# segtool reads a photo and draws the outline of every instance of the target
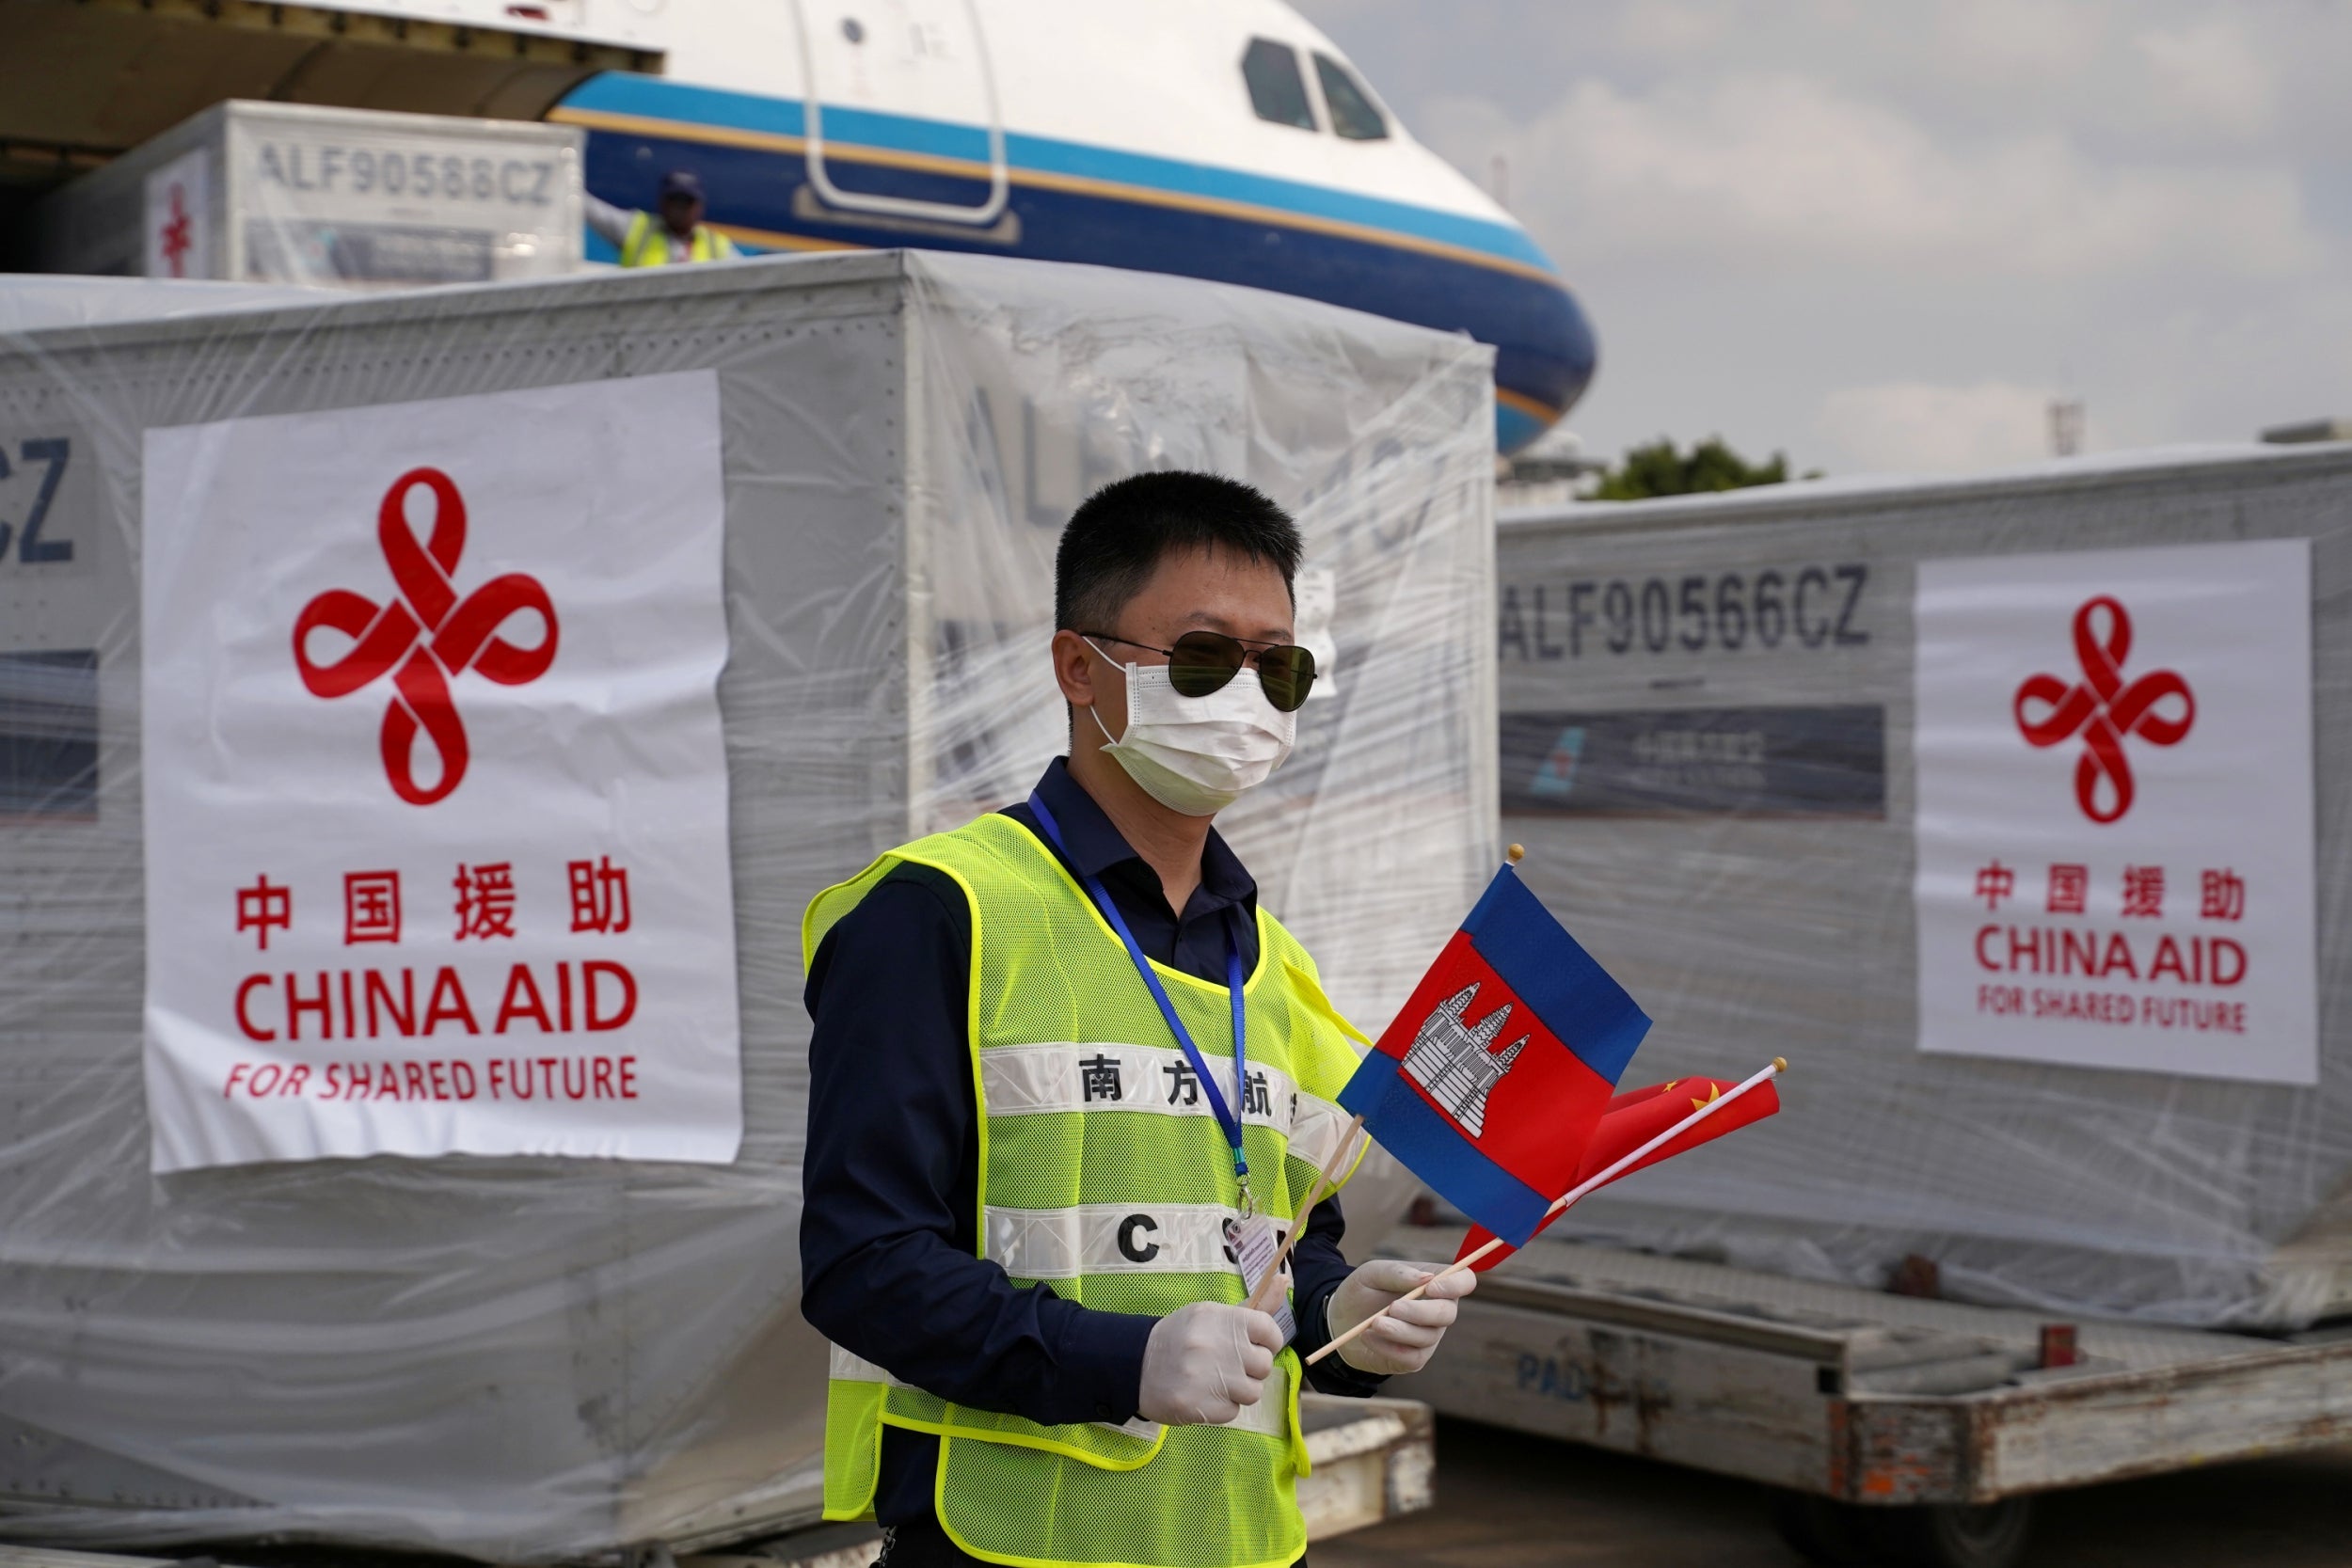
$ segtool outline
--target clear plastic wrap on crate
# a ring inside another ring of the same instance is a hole
[[[1468,341],[1268,293],[1122,272],[917,254],[800,259],[316,303],[230,298],[215,312],[167,288],[48,301],[0,325],[0,441],[68,442],[44,536],[74,543],[72,562],[0,568],[0,1533],[68,1545],[148,1545],[269,1535],[449,1549],[502,1561],[576,1558],[653,1539],[686,1546],[814,1514],[825,1354],[799,1315],[797,1228],[807,1037],[797,932],[807,898],[893,844],[1018,798],[1063,741],[1045,651],[1057,528],[1088,489],[1142,467],[1202,467],[1250,481],[1296,512],[1308,540],[1299,614],[1335,672],[1301,714],[1295,757],[1224,823],[1275,910],[1317,955],[1333,999],[1375,1030],[1471,899],[1495,856],[1489,351]],[[292,1163],[151,1175],[141,1068],[140,451],[144,430],[253,415],[381,404],[708,367],[719,376],[729,658],[719,690],[728,761],[739,973],[745,1137],[728,1166],[466,1157]],[[1410,1189],[1391,1171],[1351,1189],[1352,1250],[1375,1238]]]
[[[1781,1117],[1609,1189],[1560,1222],[1562,1234],[1873,1287],[1892,1284],[2051,1312],[2217,1326],[2297,1327],[2352,1307],[2352,958],[2343,942],[2344,894],[2352,878],[2345,770],[2352,701],[2352,451],[2233,447],[2078,460],[2016,475],[1937,482],[1836,481],[1712,497],[1511,514],[1498,529],[1502,830],[1529,849],[1521,874],[1658,1020],[1632,1076],[1742,1075],[1777,1053],[1791,1059]],[[2308,1086],[1920,1053],[1914,878],[1914,580],[1923,560],[2303,537],[2311,546],[2317,842],[2319,1082]]]

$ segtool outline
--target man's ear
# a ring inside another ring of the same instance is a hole
[[[1064,629],[1055,633],[1050,646],[1056,680],[1063,697],[1073,709],[1093,705],[1096,696],[1089,647],[1085,640],[1073,630]]]

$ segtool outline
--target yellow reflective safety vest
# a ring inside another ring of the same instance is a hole
[[[650,214],[641,211],[635,214],[620,246],[620,265],[627,267],[657,266],[669,263],[670,232]],[[738,254],[733,243],[706,224],[696,224],[691,236],[689,260],[694,263],[732,258]]]
[[[812,902],[803,927],[804,962],[834,924],[898,863],[930,865],[960,883],[971,907],[972,944],[968,1032],[980,1131],[978,1249],[1021,1286],[1048,1284],[1057,1296],[1100,1309],[1161,1317],[1197,1300],[1240,1304],[1246,1293],[1225,1243],[1239,1201],[1229,1148],[1205,1097],[1120,941],[1048,847],[1014,818],[994,815],[898,848]],[[1310,1467],[1296,1416],[1300,1363],[1285,1349],[1262,1401],[1227,1426],[1084,1423],[1053,1426],[954,1403],[909,1386],[834,1346],[829,1383],[823,1486],[827,1519],[870,1518],[886,1425],[940,1437],[934,1505],[947,1536],[975,1558],[1030,1568],[1287,1568],[1307,1546],[1295,1483]],[[1325,999],[1311,958],[1261,908],[1258,964],[1245,985],[1248,1081],[1234,1097],[1227,989],[1158,965],[1165,987],[1242,1121],[1255,1197],[1281,1231],[1348,1125],[1335,1100],[1367,1041]]]

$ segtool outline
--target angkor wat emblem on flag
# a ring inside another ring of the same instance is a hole
[[[1507,1003],[1474,1025],[1466,1023],[1465,1015],[1480,986],[1474,982],[1438,1005],[1425,1019],[1399,1067],[1473,1137],[1481,1136],[1488,1097],[1495,1085],[1508,1071],[1529,1040],[1526,1035],[1498,1052],[1491,1045],[1506,1024],[1514,1005]]]

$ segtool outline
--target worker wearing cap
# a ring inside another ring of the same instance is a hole
[[[1430,1276],[1393,1259],[1349,1268],[1336,1198],[1315,1207],[1282,1277],[1255,1292],[1320,1168],[1344,1172],[1347,1118],[1334,1102],[1365,1041],[1322,994],[1313,958],[1258,901],[1256,884],[1211,818],[1282,764],[1317,671],[1295,635],[1292,583],[1303,546],[1292,519],[1255,489],[1212,475],[1161,472],[1113,483],[1076,510],[1057,549],[1050,665],[1073,726],[1069,755],[1050,762],[1025,801],[894,850],[811,903],[803,931],[813,1041],[802,1231],[804,1316],[832,1341],[823,1485],[828,1518],[877,1517],[886,1529],[880,1568],[992,1562],[1036,1568],[1289,1568],[1306,1548],[1295,1481],[1306,1466],[1295,1401],[1307,1355]],[[1322,1390],[1360,1395],[1424,1363],[1476,1275],[1451,1275],[1303,1376]]]
[[[588,227],[616,247],[622,267],[638,267],[733,259],[740,254],[727,237],[702,221],[706,211],[703,186],[694,172],[680,169],[665,174],[660,187],[659,216],[643,211],[630,212],[583,192]]]

